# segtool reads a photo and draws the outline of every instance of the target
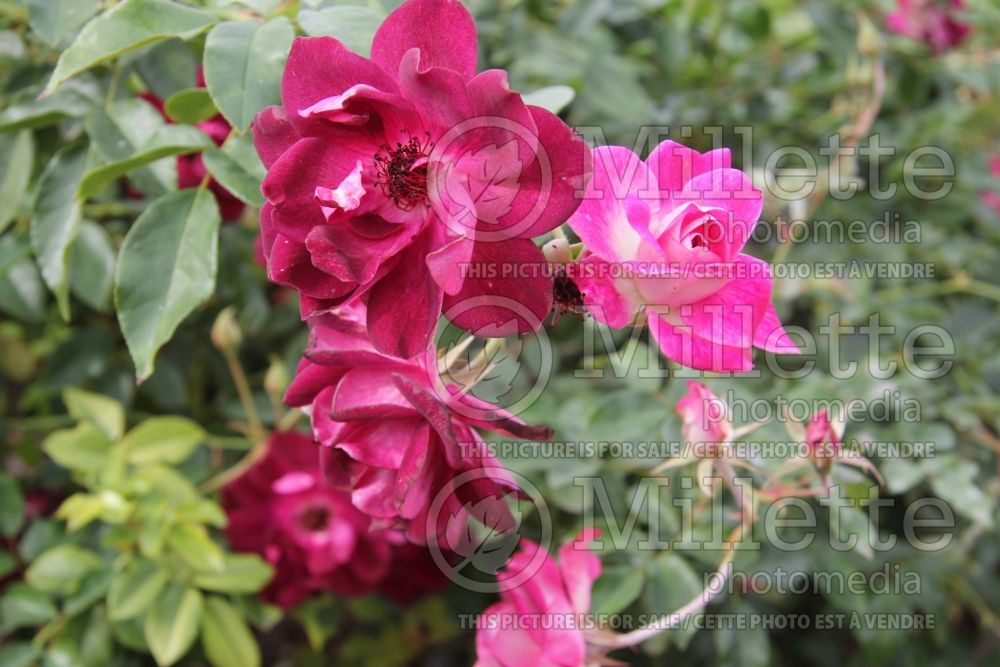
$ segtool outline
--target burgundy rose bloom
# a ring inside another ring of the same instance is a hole
[[[478,511],[508,522],[512,519],[503,499],[518,489],[506,471],[482,445],[478,427],[510,435],[537,439],[551,437],[548,429],[526,426],[509,414],[440,383],[434,348],[426,348],[423,354],[407,360],[382,354],[373,347],[363,324],[367,315],[361,306],[311,317],[312,339],[284,400],[291,406],[310,406],[315,439],[323,446],[324,468],[330,481],[350,490],[353,505],[375,520],[375,525],[403,529],[410,540],[419,544],[440,537],[445,546],[453,546],[469,515],[482,518]],[[427,521],[436,498],[441,499],[432,519]],[[468,472],[461,482],[455,479]]]
[[[296,432],[279,432],[272,435],[266,456],[250,470],[223,489],[222,502],[228,516],[227,535],[235,550],[261,554],[275,569],[275,576],[261,594],[266,601],[288,608],[295,605],[314,592],[328,590],[346,596],[362,595],[378,590],[401,602],[408,602],[441,585],[443,580],[426,551],[414,550],[401,535],[392,531],[372,530],[370,519],[353,507],[347,494],[328,486],[320,473],[318,453],[313,441]],[[410,588],[397,591],[386,584],[394,566],[399,567],[403,560],[420,572]]]
[[[955,19],[955,12],[964,9],[964,0],[897,0],[897,10],[886,16],[887,27],[893,32],[917,41],[925,42],[936,55],[958,45],[967,37],[971,30],[970,26]]]
[[[261,189],[268,201],[260,217],[271,280],[302,292],[304,317],[361,298],[367,306],[367,330],[377,351],[408,359],[426,351],[441,313],[470,298],[485,297],[453,318],[455,324],[473,332],[490,326],[493,336],[536,329],[551,307],[552,278],[543,272],[544,258],[531,239],[562,224],[579,204],[574,194],[584,186],[591,159],[585,144],[556,115],[525,103],[508,85],[505,71],[477,72],[477,37],[472,15],[456,0],[409,0],[387,17],[374,38],[371,60],[350,52],[342,43],[330,37],[300,38],[293,45],[284,74],[281,107],[266,108],[254,122],[255,144],[268,173]],[[492,296],[503,296],[524,305],[529,313],[512,318],[508,310],[484,304]],[[530,271],[509,270],[527,264]]]

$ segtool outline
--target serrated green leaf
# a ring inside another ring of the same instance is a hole
[[[137,560],[127,566],[120,572],[115,575],[108,590],[107,601],[109,619],[119,621],[133,618],[143,613],[162,592],[170,580],[170,572],[155,563],[147,560]]]
[[[190,648],[197,636],[201,621],[203,605],[203,598],[200,592],[175,582],[154,602],[146,616],[144,627],[145,639],[155,659],[160,667],[167,667],[180,659]]]
[[[207,149],[212,146],[210,139],[196,128],[184,125],[165,125],[159,129],[139,151],[125,158],[99,166],[86,173],[79,186],[78,196],[82,199],[93,196],[118,179],[132,171],[167,157],[189,154]]]
[[[237,609],[221,598],[215,596],[211,596],[206,599],[202,623],[202,641],[206,656],[215,667],[259,667],[261,660],[260,651],[256,640],[242,615]]]
[[[295,36],[294,28],[288,18],[280,17],[263,24],[253,20],[224,22],[214,27],[206,39],[204,66],[206,85],[217,107],[235,129],[242,131],[249,127],[255,115],[268,106],[280,103],[281,78],[287,56]]]
[[[34,142],[31,132],[22,131],[14,135],[0,136],[0,193],[0,234],[4,231],[17,215],[22,201],[27,191],[33,166],[34,156]]]
[[[57,154],[49,164],[40,179],[31,228],[31,242],[43,279],[55,296],[63,319],[69,320],[69,287],[71,250],[81,221],[81,205],[76,196],[77,188],[84,173],[87,161],[87,149],[85,145],[76,145]]]
[[[102,13],[85,25],[71,46],[62,53],[45,90],[50,93],[66,80],[90,68],[113,59],[122,54],[142,46],[174,37],[188,39],[202,32],[216,21],[210,13],[167,0],[126,0]]]
[[[228,554],[224,556],[222,571],[196,574],[193,579],[194,585],[202,589],[216,592],[236,594],[247,594],[256,593],[268,583],[273,575],[273,568],[256,555],[240,554]]]
[[[153,373],[155,355],[161,346],[170,339],[180,322],[197,306],[213,294],[217,267],[218,229],[221,221],[214,195],[202,189],[189,189],[168,194],[154,202],[133,225],[123,243],[116,271],[114,295],[118,318],[141,381]],[[158,280],[149,280],[150,275],[156,275]]]
[[[52,47],[59,47],[67,43],[77,30],[95,14],[100,4],[100,0],[27,0],[29,12],[29,22],[33,31]]]
[[[105,435],[112,441],[117,441],[123,436],[125,424],[125,415],[124,408],[120,402],[115,399],[101,394],[97,394],[73,387],[68,387],[63,392],[63,399],[70,415],[78,421],[87,420],[98,426]]]

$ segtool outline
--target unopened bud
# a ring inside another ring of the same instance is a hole
[[[568,240],[564,238],[556,238],[543,245],[543,253],[547,261],[553,264],[564,264],[572,261],[572,254]]]
[[[275,401],[280,402],[286,390],[290,383],[290,377],[286,364],[276,357],[272,357],[270,365],[264,377],[264,386],[265,390]]]
[[[234,350],[238,348],[242,341],[242,332],[236,320],[235,312],[235,308],[231,306],[222,310],[218,315],[211,329],[211,340],[214,346],[221,350]]]

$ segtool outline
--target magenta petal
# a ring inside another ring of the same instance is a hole
[[[696,336],[724,345],[744,348],[752,346],[756,331],[770,303],[771,286],[770,267],[765,261],[741,254],[728,268],[732,270],[734,277],[724,286],[713,294],[693,304],[681,306],[679,310],[681,319],[693,328]]]
[[[350,51],[339,41],[330,36],[298,38],[293,43],[285,69],[282,84],[282,101],[292,123],[302,127],[303,121],[298,118],[299,113],[322,100],[340,95],[356,84],[365,84],[389,92],[397,91],[393,76],[389,76],[374,63]]]
[[[307,360],[302,360],[299,364],[294,377],[285,393],[284,400],[287,405],[295,407],[300,407],[308,405],[313,402],[319,392],[337,382],[342,374],[342,371],[329,369],[312,363]]]
[[[461,463],[459,444],[452,429],[451,420],[451,412],[434,393],[412,379],[397,373],[392,373],[393,381],[400,392],[420,413],[434,429],[442,441],[444,455],[450,467],[458,468]]]
[[[306,246],[310,253],[313,264],[325,271],[342,279],[365,284],[372,280],[385,260],[392,257],[410,242],[414,234],[413,228],[403,228],[387,236],[380,238],[365,238],[356,233],[347,225],[325,225],[313,229],[306,240]]]
[[[394,519],[397,515],[395,497],[396,474],[394,470],[369,467],[365,467],[352,484],[351,500],[355,507],[372,517],[388,519]]]
[[[654,178],[654,183],[658,185],[661,197],[666,197],[670,193],[682,190],[686,184],[695,177],[714,170],[731,168],[731,155],[728,148],[718,149],[702,154],[691,148],[670,140],[666,140],[656,147],[647,158],[646,163]]]
[[[753,342],[754,346],[762,349],[781,354],[801,354],[801,350],[784,330],[773,305],[769,303],[765,309],[764,315],[756,329]]]
[[[392,469],[399,468],[403,461],[406,448],[421,432],[424,423],[416,418],[389,418],[365,420],[352,425],[339,434],[336,446],[355,460],[365,464],[381,468]]]
[[[411,417],[419,414],[394,385],[389,375],[382,369],[354,368],[346,373],[338,385],[333,401],[331,417],[341,421],[355,419],[403,417]]]
[[[718,372],[743,372],[752,370],[752,347],[739,348],[722,345],[699,337],[688,326],[674,327],[656,314],[649,313],[648,326],[652,337],[666,357],[680,364],[693,369]]]
[[[356,285],[341,280],[317,269],[311,262],[311,258],[305,246],[282,235],[278,235],[273,241],[268,257],[268,277],[277,284],[297,290],[315,299],[332,300],[343,298],[355,289]]]
[[[451,322],[475,335],[497,337],[538,330],[552,307],[552,277],[548,274],[546,262],[540,249],[527,239],[511,239],[500,243],[477,242],[469,266],[469,272],[459,293],[444,298],[444,312]]]
[[[644,164],[630,149],[616,146],[599,147],[593,151],[593,178],[587,188],[584,200],[567,223],[579,237],[589,251],[608,261],[621,261],[634,258],[641,244],[641,238],[629,222],[625,201],[633,194],[648,184],[651,178]]]
[[[621,328],[626,326],[632,321],[641,299],[630,280],[613,278],[614,265],[596,256],[592,255],[568,266],[567,273],[576,282],[588,311],[596,320],[613,328]],[[635,298],[635,302],[628,296],[631,292]]]
[[[284,110],[277,106],[271,106],[260,112],[253,121],[252,130],[255,147],[260,158],[266,168],[270,168],[278,158],[302,137],[289,120]]]
[[[725,261],[735,258],[750,237],[763,209],[763,195],[752,183],[747,175],[741,171],[733,169],[720,169],[697,176],[687,183],[682,192],[674,194],[674,201],[678,204],[693,202],[703,209],[715,208],[726,214],[715,216],[723,227],[721,243],[715,239],[713,245],[721,246],[727,249],[728,254],[721,256]]]
[[[446,294],[451,295],[457,294],[461,289],[465,279],[465,273],[474,249],[474,242],[464,237],[460,237],[435,251],[428,254],[426,258],[427,266],[433,278]]]
[[[372,60],[391,75],[395,76],[405,53],[412,48],[420,49],[420,68],[441,67],[455,70],[467,78],[473,77],[477,69],[477,41],[476,28],[472,16],[458,0],[408,0],[386,18],[375,35],[371,50]]]

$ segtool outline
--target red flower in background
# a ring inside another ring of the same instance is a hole
[[[477,35],[472,15],[456,0],[410,0],[389,15],[374,37],[371,59],[361,58],[332,37],[300,38],[294,43],[285,69],[282,90],[283,106],[264,110],[253,123],[256,148],[268,171],[261,190],[268,199],[260,218],[271,280],[302,292],[304,317],[361,298],[367,306],[367,331],[376,350],[406,359],[425,353],[442,312],[468,299],[484,297],[475,308],[464,308],[453,323],[472,332],[489,327],[493,336],[536,330],[552,306],[552,278],[540,270],[523,273],[508,270],[514,266],[544,267],[544,256],[531,240],[563,223],[578,205],[575,193],[584,185],[590,159],[586,145],[558,117],[541,108],[528,105],[509,88],[505,71],[490,70],[477,74]],[[516,299],[531,315],[511,318],[509,309],[490,306],[489,297]],[[476,275],[463,271],[467,264],[482,267]]]
[[[886,16],[887,27],[893,32],[917,41],[925,42],[936,55],[959,44],[972,32],[970,26],[956,19],[955,12],[964,9],[964,0],[897,0],[897,10]]]
[[[423,354],[407,360],[382,354],[373,347],[364,328],[365,308],[358,306],[310,318],[312,333],[310,344],[284,400],[292,407],[310,406],[315,439],[324,447],[325,469],[330,480],[349,490],[354,505],[382,526],[403,528],[409,539],[420,544],[442,536],[447,547],[453,545],[471,510],[513,521],[503,500],[518,488],[501,464],[483,446],[477,428],[534,439],[551,437],[548,429],[527,426],[504,411],[444,385],[437,379],[437,358],[433,348],[427,348]],[[434,499],[441,497],[443,505],[428,527],[428,516]],[[473,483],[456,484],[455,478],[469,471],[479,478]]]
[[[286,608],[296,605],[312,593],[326,590],[350,597],[378,591],[403,604],[442,586],[446,582],[426,550],[410,545],[398,532],[373,529],[369,518],[352,506],[349,495],[327,485],[320,472],[317,448],[309,438],[296,432],[276,432],[270,439],[266,456],[242,476],[225,487],[222,496],[223,506],[228,515],[227,536],[235,550],[260,554],[275,568],[275,576],[261,594],[265,600]],[[409,574],[409,586],[399,586],[396,571],[403,566]]]
[[[201,153],[177,156],[177,177],[179,189],[198,187],[207,173]],[[208,187],[215,196],[223,220],[230,221],[238,219],[246,207],[243,202],[212,178]],[[232,128],[220,113],[213,117],[196,125],[198,129],[210,138],[217,147],[221,146],[229,136]],[[164,109],[164,101],[150,92],[145,92],[138,95],[157,109],[167,121],[171,122]],[[197,87],[205,88],[203,72],[199,69],[197,75]]]
[[[995,192],[985,192],[982,196],[983,203],[994,211],[998,215],[1000,215],[1000,196]],[[991,175],[1000,181],[1000,156],[995,156],[989,160],[989,170]]]

